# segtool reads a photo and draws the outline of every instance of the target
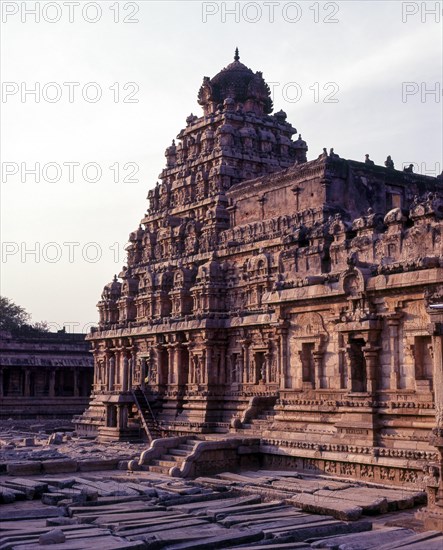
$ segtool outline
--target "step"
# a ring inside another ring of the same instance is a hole
[[[147,467],[149,472],[163,474],[169,475],[169,468],[160,466],[152,465],[150,465]]]
[[[181,444],[174,449],[178,450],[182,450],[187,452],[187,454],[188,454],[193,451],[195,445]]]
[[[185,460],[186,456],[178,456],[171,454],[165,454],[161,456],[161,460],[172,461],[178,463],[176,464],[180,464]]]
[[[259,417],[263,415],[264,416],[275,416],[277,414],[276,411],[270,410],[265,410],[267,411],[263,411],[257,415]]]
[[[170,468],[176,466],[177,466],[177,462],[174,460],[163,460],[163,457],[159,458],[161,459],[156,459],[152,460],[151,464],[155,466],[161,466],[169,469]]]
[[[183,450],[176,448],[169,450],[169,454],[172,455],[176,456],[185,457],[189,455],[188,451]]]

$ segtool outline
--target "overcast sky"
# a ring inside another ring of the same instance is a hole
[[[378,165],[391,155],[397,167],[415,162],[416,170],[434,175],[442,171],[442,47],[441,2],[362,1],[322,2],[209,2],[181,1],[161,2],[2,2],[2,93],[2,293],[28,309],[33,321],[46,320],[54,327],[85,330],[97,321],[96,305],[103,287],[125,263],[124,248],[129,232],[135,229],[147,208],[146,196],[164,165],[164,150],[184,126],[187,115],[202,113],[195,99],[204,75],[211,77],[232,61],[235,47],[239,46],[241,61],[256,71],[261,71],[273,90],[274,110],[282,109],[309,145],[308,159],[316,158],[326,146],[343,157],[362,161],[367,152]],[[29,172],[39,163],[39,183]],[[37,10],[37,14],[27,13],[23,7]]]

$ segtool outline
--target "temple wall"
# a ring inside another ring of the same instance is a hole
[[[94,373],[93,362],[83,335],[73,335],[45,333],[32,336],[14,336],[8,333],[3,333],[0,347],[0,416],[4,418],[15,417],[29,418],[52,417],[68,418],[83,412],[88,404]]]

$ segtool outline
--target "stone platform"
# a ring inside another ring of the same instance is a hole
[[[356,487],[351,484],[320,479],[295,477],[293,472],[251,471],[240,474],[223,473],[217,476],[188,480],[179,480],[151,472],[98,472],[91,474],[32,476],[24,478],[0,477],[3,501],[9,488],[13,489],[16,501],[0,506],[0,550],[21,550],[36,549],[50,542],[53,550],[79,550],[94,547],[102,549],[178,549],[251,548],[319,548],[388,550],[400,547],[413,550],[441,548],[443,537],[439,532],[419,532],[421,525],[413,522],[413,510],[404,508],[413,505],[418,495],[405,496],[404,492],[380,488],[376,491],[368,487]],[[336,500],[335,511],[354,508],[353,521],[337,519],[329,503]],[[308,511],[305,497],[313,499],[317,505],[316,513]]]

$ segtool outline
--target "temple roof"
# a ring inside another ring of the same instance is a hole
[[[199,103],[206,110],[210,110],[209,105],[213,107],[223,103],[227,98],[231,98],[237,103],[252,103],[256,106],[259,105],[261,111],[267,114],[271,113],[273,109],[270,89],[264,80],[261,72],[254,72],[240,61],[238,47],[235,51],[234,61],[224,68],[212,78],[205,77],[198,95]]]

